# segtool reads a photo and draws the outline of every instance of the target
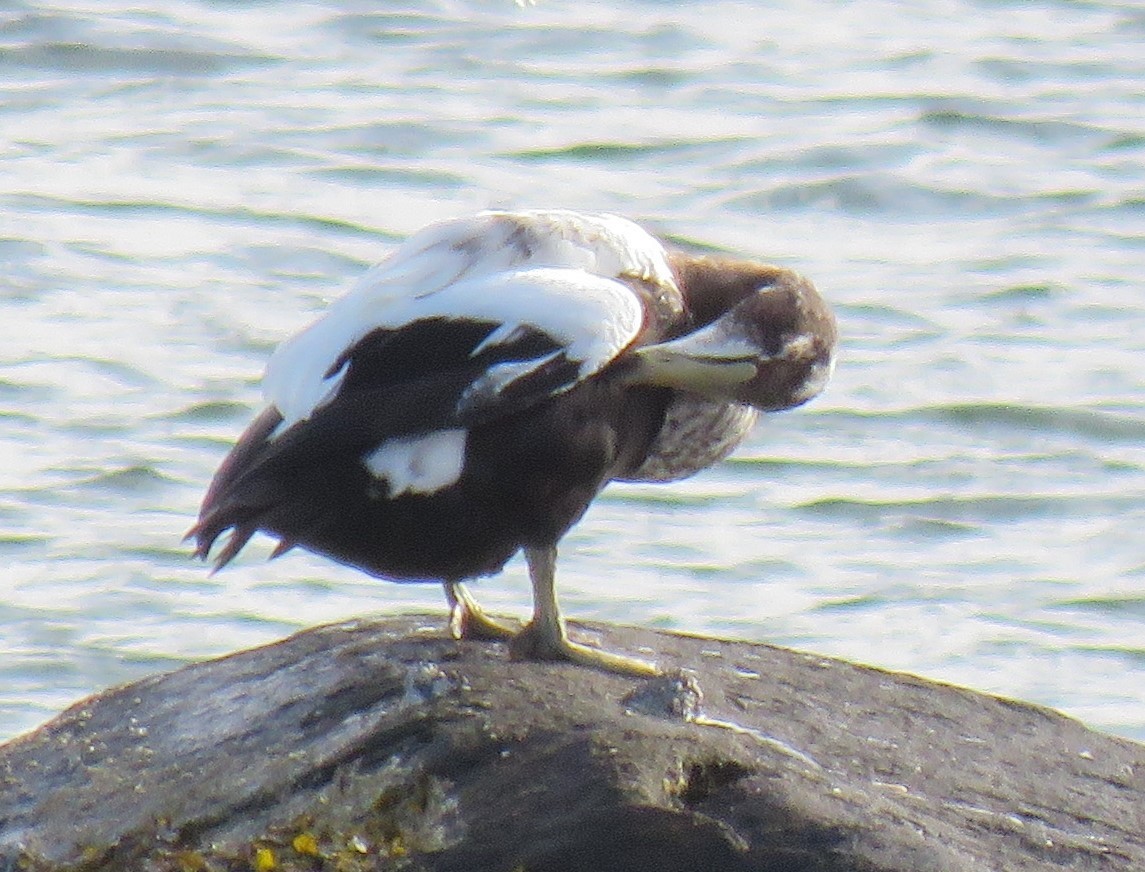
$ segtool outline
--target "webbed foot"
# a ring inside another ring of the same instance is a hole
[[[655,663],[573,642],[568,638],[563,626],[550,630],[554,625],[533,621],[511,640],[509,648],[511,659],[520,660],[565,661],[623,675],[639,677],[650,677],[660,675],[660,671]]]
[[[455,639],[503,641],[514,638],[518,633],[518,627],[494,619],[488,616],[465,586],[459,582],[449,582],[444,585],[447,599],[450,605],[449,630]]]

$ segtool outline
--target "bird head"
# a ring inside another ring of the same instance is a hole
[[[747,403],[763,411],[777,411],[800,405],[821,392],[833,371],[837,333],[835,317],[811,282],[792,271],[763,265],[703,260],[708,270],[736,270],[734,282],[713,272],[708,278],[693,265],[683,292],[707,321],[699,327],[670,340],[636,349],[633,354],[639,361],[633,381],[683,390],[713,399]],[[705,294],[705,280],[713,290]]]

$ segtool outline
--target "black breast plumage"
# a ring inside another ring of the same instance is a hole
[[[556,600],[553,575],[557,542],[613,479],[669,480],[693,473],[727,453],[746,433],[755,413],[800,404],[823,387],[833,363],[835,321],[810,283],[775,266],[673,255],[637,226],[615,216],[549,211],[487,213],[426,228],[373,270],[319,322],[275,352],[266,379],[269,407],[253,422],[215,475],[192,533],[204,559],[221,533],[231,534],[215,560],[223,566],[260,530],[279,538],[279,553],[295,545],[392,580],[438,580],[445,585],[458,635],[512,636],[516,656],[567,660],[643,675],[654,666],[570,642]],[[534,586],[534,619],[519,633],[485,616],[461,582],[495,572],[523,548]]]

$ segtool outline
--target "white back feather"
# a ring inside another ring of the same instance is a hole
[[[372,268],[313,325],[280,345],[270,360],[263,383],[264,396],[285,418],[278,432],[307,417],[336,394],[345,370],[327,376],[338,357],[375,328],[397,328],[422,318],[449,317],[491,321],[502,325],[482,344],[486,347],[508,340],[521,324],[539,329],[566,345],[566,356],[579,363],[582,378],[602,368],[633,340],[643,324],[643,309],[633,291],[619,279],[631,277],[671,286],[674,281],[662,246],[640,227],[618,216],[561,211],[491,212],[431,225],[408,239],[391,257]]]

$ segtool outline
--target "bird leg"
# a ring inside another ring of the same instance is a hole
[[[517,629],[490,618],[483,610],[462,582],[443,582],[445,594],[450,607],[449,627],[452,636],[457,639],[484,640],[507,640],[517,635]]]
[[[525,548],[525,554],[533,587],[534,605],[534,617],[510,643],[510,654],[515,659],[548,660],[563,660],[620,674],[647,677],[659,675],[660,671],[654,663],[582,645],[569,640],[565,623],[560,611],[555,592],[555,572],[556,548],[552,546],[544,548]]]

